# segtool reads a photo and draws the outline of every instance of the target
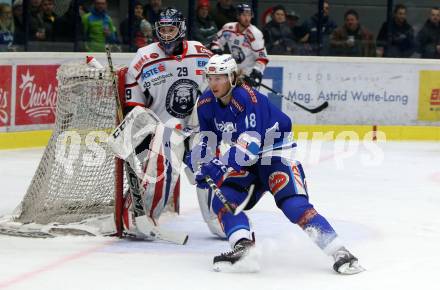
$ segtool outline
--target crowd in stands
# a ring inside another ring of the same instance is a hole
[[[407,20],[407,7],[401,4],[395,5],[391,23],[384,22],[376,36],[362,24],[362,18],[356,10],[348,8],[341,20],[342,25],[338,26],[336,21],[331,17],[330,2],[325,0],[322,17],[321,33],[318,33],[318,12],[302,21],[294,11],[288,11],[281,5],[276,5],[269,10],[268,16],[259,27],[263,33],[268,53],[280,55],[309,55],[387,57],[404,57],[440,58],[440,10],[437,6],[430,9],[428,18],[421,29],[416,33],[413,27]],[[106,43],[118,47],[129,47],[134,51],[154,41],[154,24],[162,7],[162,0],[144,0],[145,4],[136,0],[134,8],[133,31],[130,31],[128,18],[121,19],[119,27],[115,26],[107,11],[107,0],[93,0],[90,6],[86,4],[91,1],[79,0],[79,11],[75,11],[74,0],[63,15],[56,15],[54,0],[29,0],[29,18],[28,41],[40,44],[51,42],[72,44],[75,40],[82,44],[79,50],[88,51],[103,51]],[[233,0],[219,0],[215,5],[211,5],[209,0],[197,0],[194,22],[191,26],[191,38],[209,46],[216,36],[216,32],[227,23],[236,21],[236,9]],[[23,0],[14,0],[12,6],[8,4],[0,4],[0,51],[13,51],[25,42],[25,30],[23,22]]]

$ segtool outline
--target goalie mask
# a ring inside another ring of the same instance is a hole
[[[155,28],[156,34],[167,55],[172,55],[175,49],[183,40],[185,36],[186,32],[185,18],[183,16],[181,12],[173,8],[169,7],[163,10],[162,10],[159,16],[159,20],[155,24]]]

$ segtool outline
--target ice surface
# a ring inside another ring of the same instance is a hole
[[[250,289],[254,290],[285,289],[295,290],[350,289],[438,289],[438,276],[440,267],[440,143],[404,142],[388,142],[380,145],[385,158],[378,166],[367,166],[361,159],[363,155],[371,155],[364,146],[345,159],[337,142],[323,142],[320,154],[309,150],[303,157],[311,201],[319,212],[329,219],[349,248],[368,271],[351,277],[338,275],[332,271],[332,260],[311,243],[302,231],[290,223],[276,207],[271,196],[265,196],[249,214],[256,231],[258,248],[261,252],[261,272],[257,274],[226,274],[212,271],[212,258],[220,252],[229,250],[227,243],[211,236],[201,218],[194,189],[184,179],[182,186],[181,216],[165,226],[190,233],[190,240],[186,246],[154,242],[134,242],[114,238],[64,237],[52,239],[34,239],[0,236],[0,289],[73,289],[202,289],[211,290]],[[43,149],[0,151],[0,215],[11,213],[22,198],[37,166]],[[310,149],[312,144],[304,143],[301,148]]]

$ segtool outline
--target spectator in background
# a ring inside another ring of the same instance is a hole
[[[419,47],[419,51],[422,58],[440,58],[440,7],[433,7],[431,10],[429,19],[425,23],[423,27],[418,34],[417,39]]]
[[[55,27],[54,27],[56,20],[58,17],[54,11],[54,4],[53,0],[42,0],[41,5],[41,15],[44,27],[45,35],[45,40],[54,41],[55,39]]]
[[[144,18],[143,13],[144,12],[142,3],[136,0],[134,7],[133,33],[132,43],[135,50],[134,51],[152,42],[152,28],[150,23]],[[120,24],[120,32],[124,44],[128,45],[130,37],[129,33],[130,33],[128,18],[125,18]]]
[[[346,56],[369,57],[374,57],[376,52],[373,34],[360,25],[358,13],[355,10],[351,9],[344,13],[344,24],[342,27],[335,29],[330,39],[331,49],[331,54],[337,56]]]
[[[231,0],[219,0],[215,8],[212,12],[211,15],[213,15],[216,26],[220,29],[227,23],[236,21],[237,19],[237,13],[236,9],[233,5],[233,1]]]
[[[411,25],[406,21],[407,15],[407,9],[403,4],[399,4],[394,7],[393,18],[391,24],[391,42],[389,47],[387,46],[388,32],[388,22],[383,23],[377,38],[377,56],[382,57],[396,57],[405,58],[409,57],[414,53],[415,49],[414,31]]]
[[[5,3],[0,3],[0,51],[7,51],[12,46],[14,33],[14,23],[12,13],[12,9],[10,5]]]
[[[23,23],[23,9],[22,0],[14,0],[12,10],[13,14],[14,26],[13,43],[19,45],[23,45],[24,43],[25,35],[25,31]]]
[[[144,7],[144,15],[145,19],[149,21],[151,24],[155,25],[159,18],[160,12],[162,9],[162,1],[160,0],[149,0],[147,4]]]
[[[86,13],[86,9],[83,1],[78,1],[78,12],[76,13],[74,0],[72,0],[67,11],[66,11],[64,15],[56,19],[54,27],[55,29],[55,41],[62,42],[75,42],[75,25],[76,27],[76,39],[79,41],[84,41],[84,28],[82,24],[82,16]]]
[[[272,19],[263,29],[263,33],[266,47],[268,54],[281,55],[289,55],[294,53],[295,49],[295,44],[293,32],[287,22],[286,17],[286,11],[283,5],[278,5],[273,8],[272,13]]]
[[[82,22],[84,27],[84,31],[86,40],[86,47],[87,51],[105,51],[105,44],[117,44],[117,37],[116,30],[113,24],[112,20],[106,11],[107,7],[107,0],[94,0],[94,6],[89,13],[84,14],[82,17]]]
[[[29,8],[30,12],[30,25],[29,29],[30,33],[29,38],[32,41],[42,41],[46,40],[46,33],[44,24],[41,13],[41,0],[30,0],[30,4]]]
[[[330,36],[337,26],[335,22],[330,18],[329,13],[329,1],[325,0],[323,6],[322,28],[321,33],[322,39],[320,55],[328,55],[329,41]],[[311,17],[302,24],[303,28],[306,33],[304,40],[304,42],[308,43],[312,50],[310,54],[317,55],[318,51],[318,22],[319,14],[317,13]]]
[[[209,0],[199,0],[196,10],[196,16],[194,26],[192,33],[193,39],[200,42],[205,46],[208,47],[209,45],[214,39],[218,30],[216,25],[213,19],[209,14]]]

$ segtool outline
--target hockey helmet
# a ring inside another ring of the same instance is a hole
[[[242,4],[238,4],[236,7],[237,11],[237,15],[240,15],[244,13],[245,12],[250,12],[253,17],[253,11],[250,5],[243,3]]]
[[[186,29],[185,18],[181,12],[174,8],[168,7],[161,11],[158,20],[155,24],[155,28],[156,34],[165,51],[166,55],[172,55],[176,47],[181,43],[184,38],[186,33]]]
[[[238,73],[238,69],[237,64],[232,55],[228,54],[221,55],[213,55],[209,60],[205,67],[205,77],[209,77],[209,75],[227,75],[228,80],[231,86],[231,90],[227,93],[229,94],[232,89],[236,86]]]

